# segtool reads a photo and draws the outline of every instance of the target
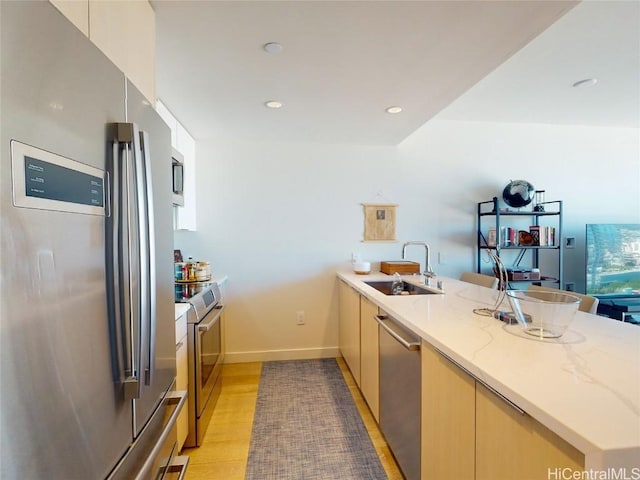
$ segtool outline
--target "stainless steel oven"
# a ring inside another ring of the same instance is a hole
[[[189,431],[184,446],[189,447],[200,446],[208,425],[220,392],[221,386],[220,376],[224,353],[222,349],[222,329],[221,320],[224,309],[219,287],[215,282],[205,284],[176,284],[176,301],[188,302],[191,306],[187,319],[187,329],[189,373],[188,401],[189,421]]]

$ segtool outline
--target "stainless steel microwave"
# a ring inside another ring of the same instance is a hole
[[[172,157],[172,167],[173,189],[173,204],[175,205],[184,206],[184,159],[182,154],[173,148]]]

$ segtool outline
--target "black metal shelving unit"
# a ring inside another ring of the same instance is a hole
[[[531,257],[526,265],[531,268],[539,268],[540,262],[540,255],[548,251],[554,252],[557,256],[557,277],[551,277],[541,272],[541,278],[534,280],[511,280],[510,283],[554,284],[562,290],[564,283],[564,254],[562,230],[563,224],[562,201],[550,201],[541,203],[545,211],[517,211],[509,210],[501,211],[498,198],[494,196],[492,200],[477,203],[477,273],[488,273],[482,271],[482,253],[486,250],[491,250],[504,261],[504,251],[517,251],[515,259],[510,265],[519,266],[525,258],[527,253],[531,253]],[[530,217],[530,225],[541,226],[541,220],[545,217],[556,217],[552,223],[556,230],[554,245],[513,245],[507,246],[503,245],[502,230],[504,217]],[[496,245],[488,245],[488,226],[495,227],[496,231]]]

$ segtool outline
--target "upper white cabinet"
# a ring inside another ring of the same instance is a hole
[[[88,0],[49,0],[53,5],[79,29],[89,38],[89,7]]]
[[[96,0],[49,0],[78,28],[119,68],[143,94],[151,104],[155,104],[155,13],[147,0],[112,1]]]
[[[184,206],[174,206],[175,215],[174,224],[174,230],[196,230],[196,148],[194,139],[161,100],[156,101],[156,110],[171,129],[172,143],[172,147],[182,154],[184,165]]]

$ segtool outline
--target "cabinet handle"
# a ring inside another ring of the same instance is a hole
[[[432,346],[432,348],[448,361],[466,373],[474,379],[474,380],[482,385],[495,395],[506,403],[512,408],[522,415],[526,415],[526,411],[525,411],[491,386],[476,376],[471,372],[449,356],[437,348]]]
[[[476,378],[476,382],[477,381],[504,402],[509,406],[515,410],[522,415],[526,415],[526,412],[506,397],[502,394],[486,383]]]
[[[177,344],[176,345],[176,351],[180,350],[181,347],[182,349],[183,343],[182,341]]]

